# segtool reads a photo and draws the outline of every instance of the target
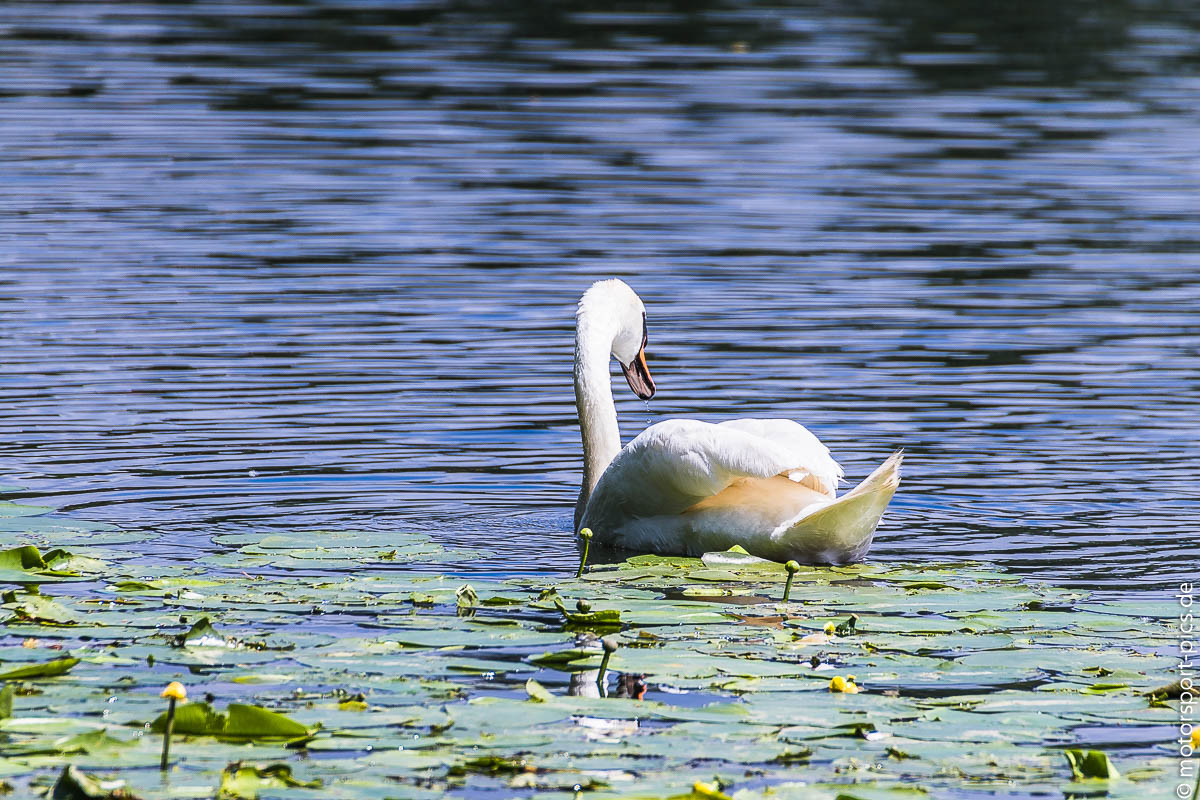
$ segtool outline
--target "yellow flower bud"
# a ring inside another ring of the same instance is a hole
[[[161,697],[174,699],[180,701],[186,701],[187,697],[186,687],[179,682],[171,682],[160,694]]]
[[[832,622],[827,622],[824,626],[824,633],[828,635],[833,635],[836,630],[836,625]]]
[[[829,686],[829,691],[852,694],[860,692],[860,688],[854,683],[852,675],[849,679],[841,676],[834,676],[831,680]]]

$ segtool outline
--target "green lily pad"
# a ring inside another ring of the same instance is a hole
[[[310,728],[282,714],[257,706],[236,703],[230,704],[226,714],[215,711],[208,703],[196,702],[178,706],[176,710],[174,732],[182,735],[209,736],[237,740],[298,740],[310,737],[316,728]],[[151,724],[151,730],[159,734],[166,730],[167,712],[162,712]]]
[[[37,516],[52,512],[56,509],[48,507],[20,504],[8,501],[0,501],[0,517],[20,517]]]
[[[1104,752],[1095,750],[1087,751],[1075,749],[1068,749],[1064,754],[1076,780],[1093,779],[1111,780],[1121,776]]]
[[[10,624],[14,622],[65,626],[78,624],[80,618],[76,612],[66,607],[51,597],[42,594],[7,592],[3,596],[4,601],[0,606],[11,613],[11,617],[7,620]]]
[[[59,548],[46,553],[44,557],[32,544],[18,547],[0,551],[0,584],[36,584],[62,582],[66,580],[81,579],[80,572],[100,572],[104,566],[103,562],[95,559],[79,557]]]
[[[42,663],[28,665],[0,672],[0,681],[30,680],[60,676],[71,670],[81,660],[77,658],[61,658]]]
[[[50,793],[51,800],[138,800],[133,794],[125,790],[126,783],[122,780],[104,781],[87,774],[69,765],[64,767]]]
[[[222,772],[221,781],[216,800],[257,800],[260,791],[274,789],[303,788],[320,788],[323,784],[321,780],[304,781],[294,778],[291,766],[278,763],[265,765],[242,762],[236,762],[227,766]]]
[[[228,648],[237,647],[237,643],[216,630],[212,625],[208,617],[202,617],[193,624],[189,630],[175,639],[174,643],[177,647]]]
[[[427,536],[404,532],[253,532],[220,538],[226,553],[171,566],[85,543],[53,557],[55,527],[16,540],[33,545],[42,567],[28,553],[10,553],[7,569],[28,584],[85,578],[97,583],[48,594],[12,593],[12,603],[47,600],[73,615],[76,625],[48,624],[7,612],[0,670],[30,670],[2,683],[16,706],[0,723],[0,776],[23,788],[67,764],[127,779],[133,792],[157,798],[164,790],[156,770],[165,681],[180,680],[199,701],[177,705],[170,794],[210,798],[221,784],[227,794],[356,798],[526,795],[561,792],[661,798],[694,791],[696,782],[734,798],[900,798],[920,787],[932,797],[967,792],[1038,796],[1107,792],[1111,798],[1169,794],[1174,761],[1147,753],[1146,743],[1178,721],[1176,697],[1143,695],[1171,681],[1177,633],[1142,600],[1093,602],[1085,593],[1040,586],[979,564],[804,567],[794,577],[790,603],[780,603],[784,574],[779,565],[727,552],[691,558],[649,556],[598,567],[576,580],[573,567],[548,577],[470,578],[405,566],[446,556]],[[1137,759],[1121,780],[1095,777],[1085,751],[1069,786],[1061,742],[1086,740],[1099,728],[1110,759]],[[302,744],[312,753],[295,785],[260,763],[265,747],[280,755],[282,744]],[[49,647],[88,664],[65,680],[39,681]],[[604,679],[597,680],[602,653],[594,633],[621,630]],[[834,676],[853,677],[859,694],[830,691]]]

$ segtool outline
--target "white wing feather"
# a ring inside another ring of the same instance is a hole
[[[602,475],[588,503],[585,522],[601,525],[621,519],[678,514],[729,487],[735,481],[747,478],[770,478],[781,474],[833,498],[843,470],[813,434],[794,421],[778,419],[742,419],[713,424],[696,420],[676,419],[650,426],[624,447]]]
[[[842,467],[832,457],[827,447],[813,434],[803,426],[793,421],[784,419],[738,419],[720,423],[717,427],[727,427],[745,432],[784,448],[788,454],[787,459],[791,464],[783,474],[795,482],[804,484],[831,497],[836,496],[836,489],[844,474]]]

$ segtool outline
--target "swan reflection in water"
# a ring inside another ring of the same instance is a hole
[[[631,673],[611,673],[615,678],[613,689],[610,693],[608,686],[609,681],[600,682],[600,671],[597,669],[571,672],[567,696],[600,698],[607,697],[643,699],[647,689],[644,675]],[[585,632],[576,636],[575,647],[583,650],[594,651],[597,655],[603,652],[600,638],[593,633]]]
[[[599,673],[598,669],[571,673],[568,689],[568,696],[629,698],[643,700],[647,687],[644,674],[616,673],[614,691],[610,692],[607,685],[601,685],[598,681]]]

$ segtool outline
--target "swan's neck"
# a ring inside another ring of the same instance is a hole
[[[575,514],[575,523],[577,528],[592,492],[601,475],[620,450],[620,436],[616,411],[611,388],[610,366],[611,350],[616,331],[586,314],[580,314],[577,324],[574,371],[574,386],[584,454],[583,479]]]

